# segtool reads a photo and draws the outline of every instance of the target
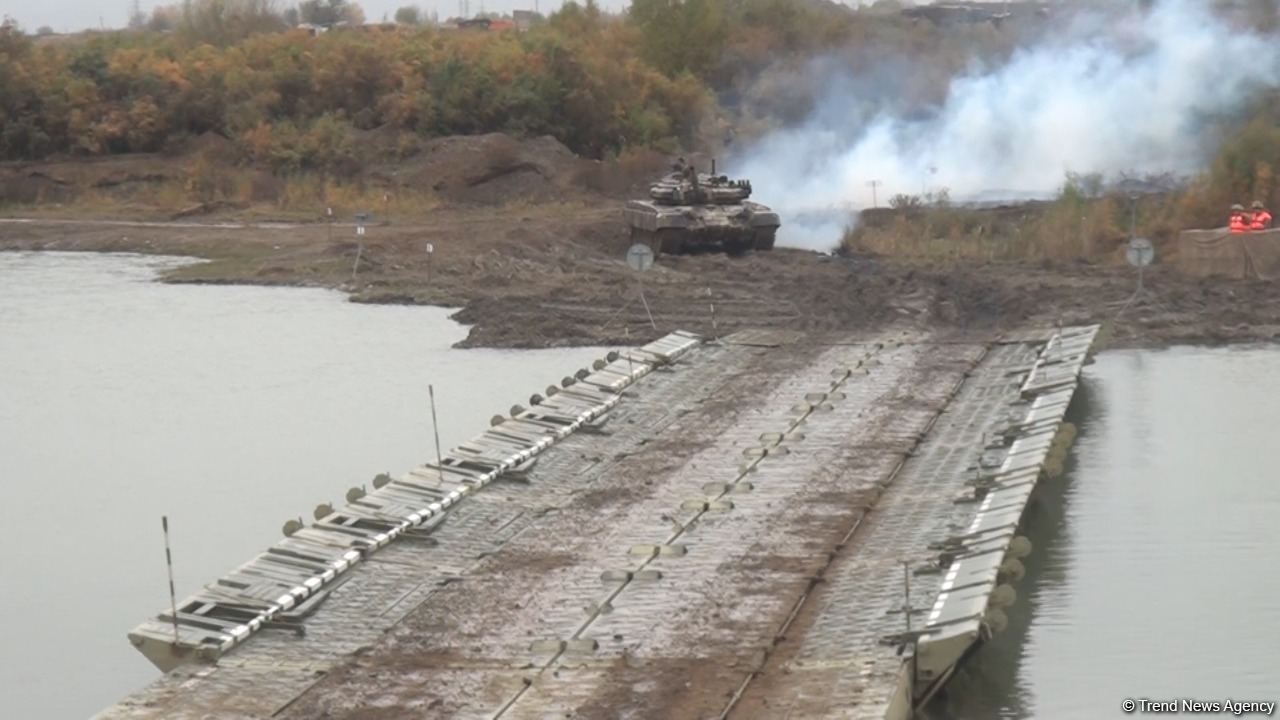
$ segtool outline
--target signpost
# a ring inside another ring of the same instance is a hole
[[[359,239],[357,253],[353,266],[351,282],[355,283],[359,263],[362,254],[363,244],[362,240],[365,234],[365,224],[369,218],[369,214],[365,212],[359,212],[355,214],[356,222],[356,234]]]
[[[432,263],[432,256],[434,252],[433,243],[427,242],[425,248],[427,256],[426,275],[426,281],[429,286],[431,281]]]
[[[644,272],[651,268],[655,259],[653,251],[646,245],[637,243],[631,246],[628,250],[626,256],[626,262],[632,269],[638,272]]]
[[[637,282],[640,298],[644,306],[652,327],[657,330],[656,325],[644,294],[642,277],[644,272],[648,270],[653,266],[655,259],[652,249],[646,245],[638,243],[631,246],[626,253],[626,262],[636,273]]]
[[[1151,242],[1145,238],[1133,237],[1126,246],[1125,256],[1128,263],[1137,268],[1138,272],[1137,286],[1133,294],[1121,307],[1115,317],[1115,321],[1119,319],[1130,306],[1140,299],[1146,300],[1146,296],[1152,294],[1144,287],[1144,269],[1153,263],[1155,258],[1155,249]]]
[[[1155,257],[1154,247],[1150,241],[1144,238],[1133,237],[1129,242],[1126,249],[1126,259],[1130,265],[1138,268],[1138,280],[1137,293],[1142,293],[1144,289],[1143,278],[1144,268],[1152,264]]]

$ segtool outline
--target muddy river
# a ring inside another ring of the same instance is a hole
[[[931,717],[967,720],[1052,718],[1062,720],[1122,717],[1124,700],[1276,701],[1280,696],[1276,667],[1280,659],[1280,585],[1275,554],[1280,542],[1280,350],[1272,347],[1106,352],[1088,369],[1073,413],[1082,430],[1066,476],[1042,489],[1029,517],[1029,535],[1036,545],[1007,630],[975,655],[941,702],[931,708]]]
[[[306,516],[321,501],[340,501],[346,489],[385,471],[399,472],[434,455],[427,388],[434,383],[445,448],[482,431],[490,417],[600,355],[600,350],[499,351],[450,349],[466,332],[443,309],[352,305],[339,293],[309,289],[163,285],[152,281],[157,271],[183,260],[136,256],[46,253],[0,253],[0,479],[4,495],[6,545],[0,593],[0,687],[6,718],[86,718],[157,675],[124,636],[135,624],[169,604],[160,517],[170,516],[178,599],[274,542],[285,519]]]

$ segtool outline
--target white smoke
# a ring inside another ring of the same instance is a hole
[[[866,103],[837,78],[804,123],[771,133],[749,149],[735,166],[755,184],[757,197],[783,213],[780,243],[824,250],[836,244],[851,209],[872,206],[872,180],[881,206],[894,194],[947,188],[955,200],[992,194],[1049,195],[1062,185],[1065,173],[1194,173],[1212,149],[1204,130],[1206,120],[1239,107],[1257,87],[1275,87],[1280,76],[1280,51],[1275,37],[1266,38],[1230,27],[1196,0],[1159,0],[1147,13],[1074,17],[1051,38],[1015,52],[1002,67],[953,79],[944,104],[923,120],[866,111]],[[833,207],[847,210],[832,217]]]

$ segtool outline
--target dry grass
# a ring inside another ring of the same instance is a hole
[[[933,207],[865,212],[858,226],[847,231],[842,242],[845,250],[877,254],[910,261],[1053,262],[1104,262],[1118,258],[1129,235],[1131,206],[1127,198],[1113,196],[1090,199],[1066,196],[1055,201],[988,209]],[[1159,246],[1168,245],[1178,228],[1174,218],[1177,199],[1173,197],[1151,196],[1142,199],[1137,206],[1137,234],[1151,238]]]
[[[167,179],[102,187],[88,185],[67,189],[54,200],[37,191],[30,198],[7,202],[3,207],[11,213],[41,217],[73,215],[117,219],[167,219],[177,215],[200,216],[233,214],[247,220],[268,219],[301,221],[326,219],[326,209],[332,208],[334,219],[348,223],[357,211],[371,213],[375,222],[423,220],[442,203],[431,190],[377,185],[360,179],[338,180],[315,174],[301,174],[283,177],[250,168],[210,165],[197,161]]]

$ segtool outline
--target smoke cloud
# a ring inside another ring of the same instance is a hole
[[[738,157],[734,169],[752,180],[758,198],[783,212],[780,244],[821,249],[833,248],[853,209],[872,206],[872,180],[882,207],[891,195],[947,188],[955,200],[1049,195],[1060,187],[1067,172],[1114,174],[1130,172],[1189,174],[1200,168],[1213,148],[1205,128],[1210,120],[1241,106],[1258,87],[1276,87],[1280,73],[1278,41],[1230,27],[1196,0],[1159,0],[1148,11],[1106,15],[1090,13],[1051,20],[1064,26],[1030,46],[1018,49],[998,68],[968,72],[952,80],[944,102],[922,117],[909,117],[867,101],[856,76],[836,71],[825,85],[829,88],[803,122],[765,136]],[[829,58],[818,62],[824,69],[832,66]]]

